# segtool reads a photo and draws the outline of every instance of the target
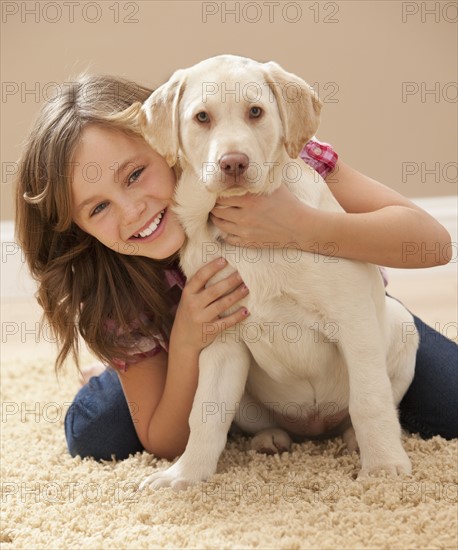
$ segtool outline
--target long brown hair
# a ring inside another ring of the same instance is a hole
[[[16,235],[32,275],[38,284],[37,299],[57,339],[59,350],[55,365],[57,372],[71,352],[78,367],[79,333],[83,337],[91,351],[106,364],[115,359],[126,360],[136,341],[125,337],[135,325],[136,337],[153,336],[161,332],[169,332],[172,322],[169,303],[164,287],[164,268],[176,261],[176,257],[161,261],[138,256],[121,254],[103,245],[96,239],[83,231],[72,221],[71,186],[72,160],[83,129],[88,124],[99,124],[111,127],[117,127],[109,118],[138,101],[143,102],[151,94],[152,90],[118,77],[84,75],[62,87],[58,96],[44,105],[26,142],[20,159],[16,185]],[[130,133],[129,129],[117,129]]]

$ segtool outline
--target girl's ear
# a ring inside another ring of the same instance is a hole
[[[303,147],[315,134],[319,124],[322,103],[313,88],[297,76],[284,70],[275,62],[264,63],[266,80],[276,99],[282,121],[286,151],[291,158],[296,159]]]
[[[185,88],[185,70],[178,70],[172,75],[171,79],[153,92],[143,105],[139,115],[138,121],[144,138],[154,150],[164,157],[170,167],[174,166],[177,162],[179,147],[179,107],[181,98]]]

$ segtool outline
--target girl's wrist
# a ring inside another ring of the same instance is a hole
[[[193,342],[191,342],[183,338],[174,337],[173,330],[170,336],[169,347],[169,355],[173,354],[174,356],[180,355],[181,357],[188,358],[191,360],[199,356],[202,347]]]
[[[302,236],[300,243],[301,249],[305,251],[325,255],[334,255],[338,256],[340,236],[344,219],[345,213],[324,211],[306,206],[298,223],[300,228],[298,234]]]
[[[194,330],[194,327],[180,326],[175,327],[174,325],[171,332],[169,342],[169,354],[172,350],[175,355],[179,355],[182,357],[192,359],[198,358],[202,349],[208,344],[205,344],[205,335],[202,328],[201,334],[197,334]]]

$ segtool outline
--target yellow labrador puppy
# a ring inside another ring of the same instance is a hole
[[[190,417],[190,438],[184,454],[169,469],[155,473],[142,483],[157,488],[166,486],[181,489],[214,475],[232,420],[251,433],[272,428],[283,428],[296,438],[342,434],[353,450],[359,446],[363,476],[383,469],[394,475],[411,472],[411,463],[402,446],[397,407],[413,378],[418,335],[405,336],[403,328],[413,325],[413,317],[399,302],[386,296],[379,269],[374,265],[343,259],[326,263],[310,253],[270,248],[242,249],[225,244],[220,231],[208,221],[208,214],[220,196],[249,193],[270,194],[283,183],[303,202],[317,209],[343,211],[321,177],[297,157],[301,149],[317,130],[321,103],[307,83],[272,62],[263,64],[244,58],[227,55],[208,59],[188,69],[178,71],[140,107],[136,105],[124,113],[125,119],[141,126],[145,139],[173,166],[179,163],[182,171],[176,191],[176,210],[188,236],[180,258],[185,275],[191,277],[204,263],[225,255],[229,266],[218,274],[218,280],[237,269],[250,290],[244,302],[251,314],[247,320],[219,337],[200,354],[198,387]]]

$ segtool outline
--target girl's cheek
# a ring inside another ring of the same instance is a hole
[[[105,224],[104,224],[100,227],[100,231],[102,236],[102,238],[108,238],[119,240],[120,238],[118,227],[114,220],[112,219],[107,219]]]

